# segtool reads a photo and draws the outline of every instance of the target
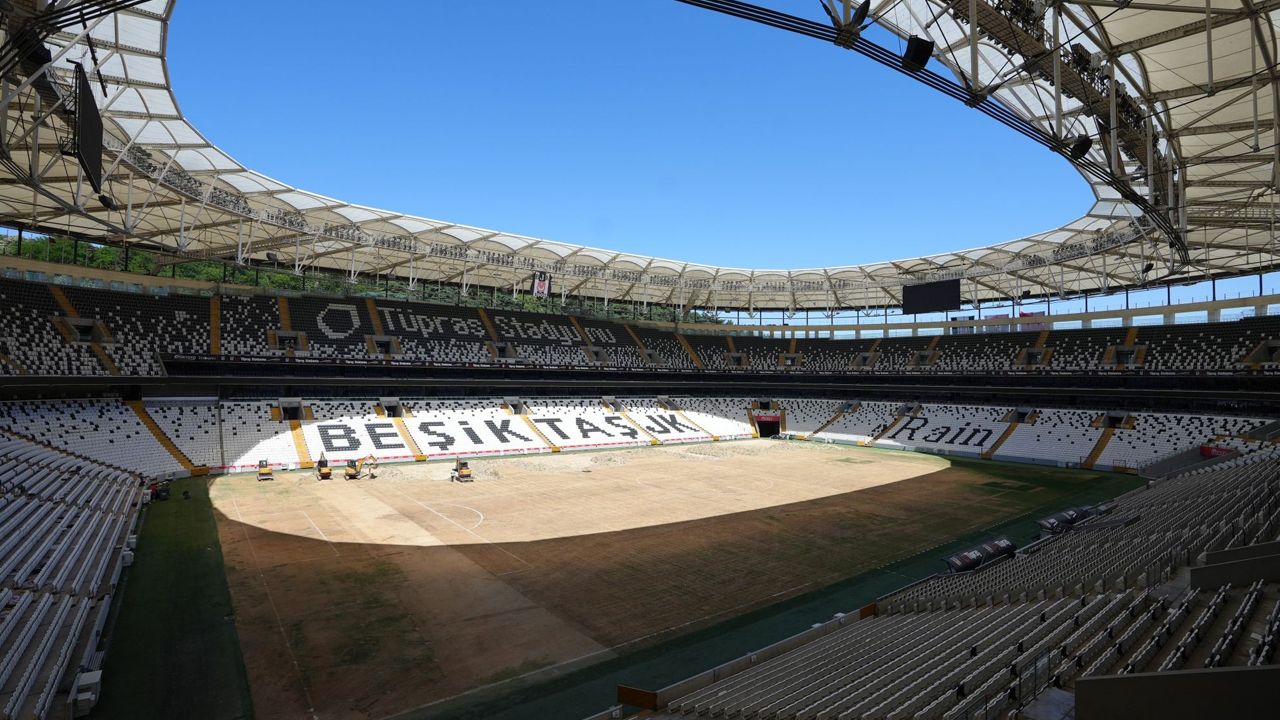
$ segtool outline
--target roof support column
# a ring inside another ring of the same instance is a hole
[[[1205,0],[1205,35],[1207,62],[1207,95],[1214,95],[1213,62],[1213,55],[1212,36],[1213,24],[1211,0]]]
[[[1253,140],[1252,148],[1255,153],[1260,150],[1259,105],[1258,98],[1259,90],[1257,78],[1257,34],[1251,30],[1249,33],[1250,39],[1251,78],[1253,122]]]
[[[979,36],[978,19],[977,0],[969,0],[970,48],[970,58],[971,74],[970,81],[972,93],[976,95],[979,91],[979,51],[978,40]]]
[[[1062,118],[1061,65],[1061,42],[1060,38],[1061,30],[1061,7],[1056,2],[1053,9],[1052,30],[1053,74],[1054,96],[1054,122],[1053,127],[1058,138],[1065,139],[1066,134]]]
[[[1109,65],[1109,85],[1110,96],[1109,100],[1110,104],[1110,165],[1112,172],[1118,175],[1123,174],[1119,160],[1118,135],[1117,88],[1115,70],[1116,60],[1112,59]]]

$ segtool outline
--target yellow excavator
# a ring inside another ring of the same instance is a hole
[[[316,467],[317,469],[318,479],[322,481],[331,479],[332,475],[332,470],[327,459],[322,455],[317,462]]]
[[[256,476],[258,481],[269,481],[274,480],[273,471],[269,464],[268,460],[263,459],[258,461],[257,474]]]
[[[366,465],[368,465],[369,475],[371,479],[376,477],[377,463],[377,458],[371,454],[358,460],[348,460],[344,472],[345,479],[350,480],[354,480],[359,478]]]

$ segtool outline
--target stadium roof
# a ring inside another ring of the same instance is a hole
[[[1054,7],[1022,0],[962,0],[953,7],[931,0],[882,0],[872,5],[872,18],[900,36],[926,36],[937,44],[930,67],[978,92],[972,100],[994,104],[1056,143],[1061,154],[1079,134],[1096,139],[1080,165],[1098,200],[1081,219],[1060,228],[983,247],[897,261],[825,268],[778,270],[719,267],[563,243],[344,203],[244,168],[184,118],[164,59],[173,0],[82,0],[44,9],[44,0],[13,0],[5,19],[4,88],[4,156],[0,179],[0,222],[126,243],[159,245],[195,258],[275,259],[288,268],[326,267],[358,276],[390,273],[417,282],[448,281],[471,287],[524,287],[537,269],[552,272],[557,293],[700,307],[817,310],[900,304],[901,285],[960,276],[966,299],[979,300],[1117,290],[1159,280],[1187,281],[1270,269],[1279,253],[1274,237],[1277,156],[1277,0],[1236,0],[1133,2],[1078,0]],[[65,149],[69,128],[71,60],[100,71],[104,89],[90,73],[107,130],[104,191],[118,207],[104,208]],[[13,47],[23,25],[41,28],[57,79],[52,96],[40,93],[40,72]],[[1183,232],[1171,239],[1128,197],[1145,199]],[[1189,262],[1170,249],[1174,241],[1185,241]],[[844,0],[829,0],[838,21]]]

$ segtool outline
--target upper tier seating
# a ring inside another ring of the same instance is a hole
[[[672,333],[655,330],[633,325],[632,330],[644,345],[646,350],[657,355],[663,362],[656,367],[673,369],[690,370],[695,368],[695,363]]]
[[[728,356],[730,350],[724,337],[695,335],[685,335],[684,337],[702,361],[705,369],[716,370],[727,370],[733,368]]]
[[[649,365],[644,354],[624,325],[607,321],[584,317],[575,318],[586,334],[590,346],[602,349],[608,358],[603,364],[614,367],[631,368],[644,368]]]
[[[327,358],[371,358],[365,336],[375,335],[373,321],[368,312],[368,304],[362,300],[351,298],[340,300],[300,297],[288,299],[291,331],[306,333],[309,356]]]
[[[884,339],[877,347],[878,357],[871,371],[878,372],[917,372],[930,370],[931,366],[917,364],[920,353],[926,352],[935,338],[931,337],[920,336],[918,337],[897,337]]]
[[[268,333],[282,329],[279,312],[279,303],[275,298],[239,296],[222,296],[220,303],[220,354],[234,356],[264,357],[277,356],[284,353],[268,345]]]
[[[67,287],[62,290],[81,318],[101,321],[114,341],[103,346],[123,375],[161,375],[164,371],[157,357],[160,353],[173,354],[208,354],[210,350],[210,299],[185,295],[149,296],[132,293]]]
[[[52,318],[66,316],[45,285],[0,280],[0,337],[5,353],[17,367],[0,361],[0,375],[21,374],[87,376],[108,374],[88,344],[68,342],[55,326]]]
[[[988,372],[999,373],[1012,369],[1020,351],[1035,344],[1038,333],[983,333],[979,334],[961,334],[946,336],[940,342],[940,349],[937,361],[930,369],[935,372],[956,373]]]
[[[497,338],[491,336],[478,309],[378,299],[224,295],[219,299],[219,354],[232,357],[294,357],[342,360],[380,360],[386,356],[409,362],[475,365],[502,363],[552,367],[602,366],[635,369],[693,369],[699,364],[711,371],[925,374],[998,374],[1027,371],[1019,357],[1041,339],[1037,331],[851,339],[692,334],[684,336],[697,360],[673,332],[600,320],[501,309],[486,311]],[[78,287],[60,288],[83,320],[101,322],[98,347],[52,321],[67,314],[46,285],[4,279],[0,283],[0,374],[67,375],[105,375],[113,363],[123,375],[163,375],[159,354],[204,355],[213,349],[209,298],[182,295],[155,296]],[[1280,364],[1269,360],[1269,344],[1280,340],[1280,318],[1262,317],[1223,323],[1048,331],[1043,373],[1231,373],[1280,371]],[[1134,354],[1121,366],[1108,348],[1122,346],[1132,330],[1136,334]],[[510,344],[513,356],[488,346],[494,342]],[[858,362],[864,352],[873,362]],[[306,337],[290,341],[290,332]]]
[[[803,358],[803,369],[810,372],[833,373],[852,371],[854,360],[859,354],[868,351],[873,341],[869,340],[829,339],[802,339],[797,340],[796,350]]]
[[[583,366],[589,364],[582,338],[567,317],[544,315],[508,310],[492,310],[489,314],[494,327],[501,339],[514,345],[519,358],[523,361],[542,366]]]
[[[1082,330],[1052,330],[1045,345],[1053,349],[1049,367],[1056,372],[1076,372],[1111,371],[1116,368],[1104,364],[1107,347],[1123,344],[1127,331],[1123,328],[1103,328]]]
[[[403,359],[425,362],[437,362],[453,364],[483,364],[493,362],[493,356],[485,344],[489,338],[482,322],[475,309],[469,308],[380,300],[375,302],[379,313],[383,334],[399,338]]]
[[[1143,368],[1154,371],[1235,371],[1243,367],[1241,361],[1263,341],[1280,337],[1280,318],[1264,317],[1243,319],[1236,322],[1164,326],[1147,326],[1139,329],[1137,343],[1146,346]]]
[[[789,352],[790,343],[786,340],[770,338],[746,336],[734,337],[734,346],[737,352],[745,356],[746,367],[759,371],[774,371],[781,368],[780,361],[782,355]]]

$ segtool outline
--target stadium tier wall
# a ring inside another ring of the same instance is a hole
[[[1206,324],[848,340],[794,339],[725,335],[688,335],[600,320],[365,298],[155,295],[0,280],[0,375],[161,377],[174,359],[239,360],[262,358],[287,361],[388,363],[463,367],[602,368],[827,375],[1077,374],[1269,374],[1280,368],[1280,318],[1262,317]]]

